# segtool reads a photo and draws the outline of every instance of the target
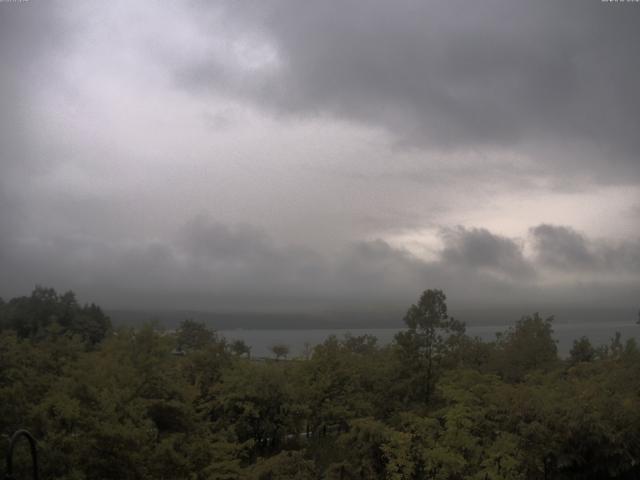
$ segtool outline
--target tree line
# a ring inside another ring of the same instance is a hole
[[[523,317],[489,343],[466,335],[464,323],[449,316],[444,292],[427,289],[404,317],[406,327],[389,345],[380,346],[373,335],[330,337],[300,358],[289,358],[280,350],[279,361],[256,361],[244,342],[228,342],[204,324],[186,319],[174,333],[166,334],[149,324],[139,328],[114,328],[98,305],[80,305],[73,294],[37,287],[31,295],[0,302],[0,433],[7,436],[19,428],[27,428],[38,438],[43,479],[304,479],[435,479],[631,479],[640,476],[640,351],[633,339],[623,342],[618,334],[605,346],[595,348],[587,338],[576,339],[568,359],[559,358],[553,335],[553,319],[533,315]]]

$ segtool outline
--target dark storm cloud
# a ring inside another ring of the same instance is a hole
[[[534,240],[534,245],[537,255],[536,260],[542,265],[566,272],[579,271],[590,271],[606,273],[613,272],[630,272],[640,275],[640,242],[630,240],[619,242],[599,242],[588,238],[584,235],[567,226],[539,225],[531,230]]]
[[[632,305],[640,296],[640,257],[637,240],[599,241],[564,226],[539,225],[523,241],[506,236],[521,233],[518,205],[539,207],[535,221],[574,223],[572,207],[549,219],[536,201],[553,192],[538,170],[546,170],[563,193],[590,190],[584,176],[623,183],[638,181],[639,115],[638,6],[591,1],[523,2],[484,0],[477,2],[358,1],[301,3],[288,0],[250,2],[186,3],[160,9],[159,4],[103,2],[0,2],[0,294],[4,297],[27,293],[37,283],[75,291],[108,307],[269,309],[317,309],[337,305],[408,305],[424,288],[443,288],[453,301],[470,305],[605,302]],[[429,243],[439,227],[443,245],[428,261],[397,246]],[[575,221],[596,231],[602,227],[598,215]],[[388,149],[388,131],[397,142],[417,150]],[[493,229],[441,226],[492,222]],[[609,192],[612,211],[627,200]],[[581,283],[565,282],[564,273],[577,274]],[[352,120],[389,131],[352,125]],[[193,17],[182,10],[196,4]],[[518,162],[521,156],[539,163]]]
[[[562,227],[539,226],[533,230],[536,239],[545,238],[537,244],[538,256],[532,263],[524,257],[520,243],[482,229],[455,229],[444,233],[445,246],[434,260],[426,261],[381,240],[352,243],[336,255],[328,256],[309,249],[278,243],[262,229],[247,225],[226,225],[201,216],[187,223],[177,240],[139,243],[112,243],[89,237],[61,237],[44,241],[19,239],[10,244],[4,268],[12,275],[0,278],[0,290],[11,295],[27,292],[35,283],[55,285],[58,289],[71,288],[81,295],[114,308],[120,306],[152,308],[222,309],[251,310],[264,309],[309,311],[339,307],[370,308],[408,305],[423,288],[443,288],[457,305],[490,307],[494,305],[573,305],[603,298],[628,306],[637,301],[640,270],[613,286],[600,278],[619,268],[606,254],[615,250],[601,250],[599,270],[596,275],[585,275],[579,289],[573,284],[548,286],[536,283],[536,270],[546,267],[550,257],[556,263],[561,252],[575,263],[591,265],[580,254],[570,257],[566,251],[577,241],[574,233]]]
[[[455,229],[446,230],[443,235],[445,242],[445,247],[442,253],[442,259],[445,263],[465,269],[477,269],[516,278],[522,278],[531,277],[534,272],[532,267],[524,257],[522,245],[512,239],[493,234],[485,229],[467,229],[460,227]]]
[[[316,115],[323,112],[389,128],[402,143],[440,148],[525,147],[547,168],[568,173],[578,166],[581,175],[626,181],[639,176],[640,125],[639,64],[635,59],[640,37],[640,9],[634,4],[612,4],[598,0],[549,2],[516,2],[501,0],[435,2],[385,1],[298,2],[290,0],[274,0],[266,2],[223,3],[227,21],[236,26],[240,40],[247,31],[278,50],[278,68],[237,70],[207,58],[196,59],[179,70],[178,81],[192,90],[224,88],[250,97],[281,112]],[[207,32],[206,19],[201,26]]]
[[[583,235],[568,227],[563,226],[541,225],[532,229],[539,261],[544,264],[560,269],[579,269],[592,268],[595,266],[596,258],[592,252],[588,241]]]

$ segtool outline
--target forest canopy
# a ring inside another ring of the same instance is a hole
[[[489,343],[467,336],[464,323],[449,316],[444,292],[427,289],[404,317],[406,326],[389,345],[379,345],[375,336],[331,336],[301,357],[292,357],[286,345],[273,345],[274,359],[252,358],[249,346],[241,342],[229,342],[203,323],[186,319],[176,331],[166,332],[150,323],[140,328],[113,328],[100,306],[79,304],[72,292],[61,294],[50,288],[37,287],[31,295],[0,302],[0,434],[9,435],[19,428],[28,428],[38,440],[43,478],[50,479],[346,479],[569,479],[636,478],[640,473],[640,351],[633,339],[623,343],[618,334],[606,346],[595,348],[585,336],[576,340],[568,358],[559,358],[553,334],[553,319],[534,314],[523,317]],[[28,464],[22,448],[16,466]]]

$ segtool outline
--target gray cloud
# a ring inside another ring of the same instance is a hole
[[[445,245],[437,258],[426,261],[381,240],[353,243],[332,257],[310,249],[276,242],[265,230],[249,225],[228,225],[200,216],[190,220],[175,240],[138,243],[100,241],[89,237],[60,237],[45,241],[18,239],[8,246],[9,253],[0,290],[9,294],[25,293],[37,282],[77,290],[82,297],[99,301],[108,307],[175,308],[212,310],[315,311],[340,308],[370,309],[407,306],[423,288],[443,288],[457,306],[489,308],[498,305],[551,305],[570,306],[604,297],[618,305],[633,306],[637,299],[640,270],[612,284],[602,277],[618,269],[620,260],[612,261],[608,254],[618,249],[600,250],[598,270],[592,275],[585,275],[579,288],[570,282],[550,286],[536,282],[536,270],[547,267],[550,258],[557,264],[559,255],[573,263],[565,269],[592,265],[579,255],[568,255],[576,240],[591,242],[565,227],[539,226],[532,230],[536,239],[544,238],[544,244],[537,243],[538,256],[531,260],[525,259],[520,243],[482,229],[459,228],[444,232]],[[544,248],[548,256],[540,256],[540,248]]]
[[[0,270],[0,296],[22,295],[38,283],[77,290],[82,297],[112,307],[296,310],[407,305],[425,288],[445,288],[453,304],[474,306],[597,303],[633,305],[639,296],[640,256],[634,226],[638,223],[636,188],[619,185],[638,182],[638,65],[635,53],[639,9],[632,5],[569,1],[550,3],[485,0],[478,2],[300,2],[271,0],[247,3],[73,2],[0,2]],[[595,200],[608,217],[583,209],[585,200]],[[541,221],[577,227],[537,225],[526,239],[516,238]],[[613,239],[595,239],[592,233],[610,228]]]
[[[243,41],[250,31],[255,44],[272,46],[278,53],[278,67],[262,69],[235,69],[209,57],[195,58],[181,67],[177,75],[179,83],[195,91],[222,88],[256,100],[283,113],[310,115],[327,113],[385,127],[395,133],[398,142],[432,148],[459,149],[497,147],[525,149],[545,170],[582,175],[603,180],[629,181],[630,173],[636,182],[640,171],[637,153],[640,147],[638,136],[640,98],[636,93],[640,70],[633,58],[639,39],[640,10],[633,5],[614,5],[598,1],[526,2],[487,0],[479,2],[417,2],[406,0],[395,2],[324,2],[311,5],[288,0],[275,0],[267,2],[231,3],[216,4],[216,13],[222,8],[225,20],[234,26],[238,41]],[[203,30],[215,38],[215,29],[199,11]]]
[[[48,2],[44,3],[28,2],[22,3],[0,2],[0,57],[2,64],[0,71],[0,259],[3,253],[3,237],[23,227],[25,211],[24,198],[29,196],[28,186],[29,176],[38,172],[45,167],[47,158],[40,158],[33,142],[34,127],[30,113],[33,108],[33,95],[46,80],[47,55],[59,48],[65,41],[65,32],[52,4]]]
[[[564,269],[568,268],[573,269],[590,269],[595,267],[596,257],[591,251],[589,243],[585,237],[571,228],[563,226],[541,225],[532,229],[532,233],[534,237],[538,258],[541,263],[560,269]]]
[[[64,26],[51,3],[25,2],[19,5],[13,2],[1,2],[0,7],[0,56],[3,66],[0,70],[0,112],[0,158],[2,162],[3,178],[7,179],[16,167],[24,167],[24,163],[32,163],[35,159],[29,135],[32,131],[31,118],[29,114],[33,104],[32,96],[36,90],[46,82],[47,55],[60,50],[66,38]]]
[[[629,272],[640,275],[640,242],[631,240],[615,242],[598,241],[591,239],[571,228],[566,226],[557,226],[544,224],[531,229],[536,253],[536,260],[541,264],[560,271],[570,272],[577,271],[586,271],[599,272],[603,274],[614,272]]]
[[[485,229],[466,229],[462,227],[454,229],[449,229],[444,232],[445,247],[442,253],[442,260],[446,263],[466,269],[476,269],[499,275],[521,279],[525,279],[534,275],[534,270],[524,256],[522,244],[512,239],[493,234]]]

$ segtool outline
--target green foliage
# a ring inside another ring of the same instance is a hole
[[[305,459],[302,452],[294,451],[283,451],[278,454],[267,459],[259,459],[252,470],[250,478],[257,480],[314,480],[316,477],[314,464],[311,460]]]
[[[615,335],[606,347],[595,349],[586,338],[577,339],[568,359],[559,359],[552,335],[552,320],[526,316],[489,344],[464,335],[463,325],[448,317],[444,293],[429,289],[406,315],[407,329],[390,346],[380,347],[373,336],[330,337],[298,360],[249,359],[246,345],[227,342],[201,323],[185,320],[175,334],[159,332],[151,325],[92,336],[93,328],[106,318],[97,307],[79,307],[72,294],[57,295],[53,290],[38,288],[31,296],[0,302],[0,433],[6,436],[22,426],[31,430],[39,440],[43,478],[73,480],[93,478],[221,480],[308,479],[460,480],[627,479],[640,475],[640,352],[635,342]]]
[[[197,350],[205,348],[213,343],[217,340],[215,332],[210,329],[202,322],[198,322],[191,319],[186,319],[181,322],[176,333],[177,348],[181,351],[193,350]]]
[[[288,435],[297,435],[301,430],[301,407],[296,401],[291,383],[287,381],[287,369],[272,364],[239,362],[227,371],[221,381],[224,388],[219,393],[217,410],[212,412],[212,416],[218,419],[218,425],[233,430],[239,441],[247,445],[249,453],[254,457],[259,454],[271,453],[278,450],[283,444]]]
[[[276,360],[278,360],[282,358],[287,358],[290,352],[290,348],[287,345],[283,344],[276,344],[270,347],[270,349],[275,356]]]
[[[13,330],[19,338],[42,339],[54,334],[58,335],[77,336],[90,346],[96,345],[106,337],[111,328],[110,320],[95,303],[82,306],[78,304],[74,293],[70,291],[60,295],[53,289],[37,286],[33,291],[30,296],[16,297],[7,302],[0,302],[0,330]]]
[[[251,355],[251,347],[246,344],[243,340],[235,340],[229,345],[230,349],[235,355],[240,356],[246,355],[249,360]]]
[[[556,342],[553,338],[552,317],[544,319],[536,313],[532,316],[526,316],[519,320],[514,327],[509,328],[506,333],[498,336],[495,368],[505,380],[512,382],[522,381],[526,374],[538,369],[547,370],[553,368],[558,359]]]
[[[574,341],[572,349],[570,351],[570,359],[571,363],[590,362],[596,358],[597,352],[587,337],[584,336]]]
[[[408,330],[397,335],[396,340],[404,377],[400,379],[408,389],[409,398],[413,400],[421,399],[428,402],[432,394],[443,363],[448,355],[452,354],[466,330],[464,324],[447,315],[446,295],[440,290],[426,290],[421,296],[418,303],[411,306],[404,317]]]

